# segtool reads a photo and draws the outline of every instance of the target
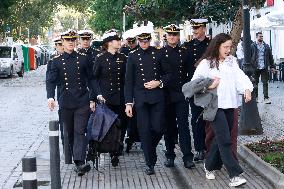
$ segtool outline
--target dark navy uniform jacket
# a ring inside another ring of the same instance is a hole
[[[152,80],[162,81],[164,87],[167,85],[171,78],[171,73],[169,65],[163,58],[160,50],[159,50],[154,47],[150,47],[145,50],[139,47],[138,49],[130,52],[127,63],[125,82],[125,90],[124,88],[125,96],[125,103],[133,103],[133,98],[137,107],[141,105],[146,102],[147,103],[153,104],[164,100],[164,89],[158,87],[154,89],[146,89],[143,84]]]
[[[50,60],[48,61],[46,71],[46,80],[47,82],[48,74],[49,74],[51,69],[51,65],[53,61],[54,58],[58,56],[59,56],[58,52],[57,54],[52,55]],[[59,84],[53,83],[48,84],[50,85],[46,85],[46,90],[55,90],[57,85]],[[59,99],[60,93],[59,95],[59,90],[57,90],[57,100]]]
[[[166,90],[166,94],[169,98],[171,103],[172,102],[176,102],[180,101],[185,100],[185,98],[182,92],[182,86],[189,81],[188,73],[189,67],[189,65],[187,53],[187,49],[184,47],[177,46],[173,48],[172,46],[167,45],[161,49],[162,55],[165,59],[165,61],[169,63],[171,71],[172,71],[172,76],[170,81],[165,89]]]
[[[208,45],[210,41],[209,38],[206,37],[203,41],[200,41],[196,39],[192,39],[191,41],[184,43],[184,45],[183,46],[187,48],[188,52],[188,60],[190,65],[189,66],[189,71],[188,69],[189,75],[189,81],[192,78],[195,71],[196,67],[194,66],[196,62],[200,59],[205,52]]]
[[[128,55],[130,52],[131,51],[129,47],[128,46],[124,46],[120,48],[120,53],[122,53],[127,56],[128,56]]]
[[[122,53],[126,55],[127,56],[128,56],[130,52],[139,48],[139,45],[135,45],[137,46],[132,49],[129,47],[125,47],[125,46],[120,49],[120,53]]]
[[[88,55],[87,56],[87,57],[91,63],[90,66],[90,70],[94,69],[93,68],[96,57],[100,52],[100,51],[91,47],[87,49],[81,48],[80,47],[77,51],[80,53]]]
[[[88,56],[90,56],[94,61],[96,57],[100,52],[100,51],[91,47],[87,49],[81,48],[80,47],[77,51],[81,53],[86,54]]]
[[[96,82],[96,87],[94,87],[96,97],[92,92],[92,97],[95,101],[97,95],[102,95],[106,100],[106,104],[115,105],[124,105],[124,93],[123,88],[124,90],[125,68],[127,59],[125,55],[121,53],[118,53],[112,54],[106,51],[97,56],[94,67],[93,71],[93,75]]]
[[[71,109],[75,108],[79,108],[85,105],[89,104],[89,89],[93,88],[91,73],[89,70],[89,66],[90,62],[88,60],[86,55],[74,51],[70,54],[65,52],[57,57],[53,59],[49,73],[48,73],[46,82],[47,88],[47,98],[54,98],[55,94],[55,91],[53,87],[55,83],[59,92],[60,96],[58,98],[59,107],[64,108]]]

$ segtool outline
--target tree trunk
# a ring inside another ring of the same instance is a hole
[[[233,23],[232,29],[230,34],[232,38],[233,45],[232,54],[235,54],[237,47],[238,44],[240,40],[241,35],[243,28],[243,16],[242,12],[243,12],[242,6],[241,5],[236,13]]]

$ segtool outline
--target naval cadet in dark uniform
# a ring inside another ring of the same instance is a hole
[[[193,39],[190,41],[184,44],[184,45],[187,49],[188,55],[189,69],[188,71],[189,75],[189,79],[190,81],[192,77],[196,68],[195,64],[202,56],[206,50],[207,47],[210,41],[205,35],[206,31],[206,23],[209,21],[206,19],[191,19],[190,22],[193,32]],[[194,161],[200,161],[204,160],[205,154],[205,122],[202,117],[203,116],[200,116],[203,110],[203,108],[195,105],[193,97],[189,99],[191,110],[191,121],[194,143],[195,151],[197,152],[195,158],[194,156]]]
[[[135,108],[133,108],[133,118],[132,116],[129,120],[128,118],[127,131],[127,138],[125,139],[126,147],[126,152],[129,153],[132,148],[133,144],[136,142],[140,142],[140,140],[137,127],[137,118],[135,110]],[[136,50],[139,46],[136,39],[137,33],[136,28],[132,28],[134,29],[127,30],[127,31],[123,33],[122,37],[126,42],[125,46],[120,49],[120,52],[124,54],[128,57],[129,53],[134,50]]]
[[[64,53],[64,49],[62,43],[61,37],[60,36],[56,38],[53,41],[55,45],[55,50],[54,54],[52,54],[51,58],[48,62],[47,64],[46,75],[46,79],[50,71],[52,62],[54,57],[56,57]],[[59,106],[58,112],[59,120],[60,131],[61,141],[64,148],[64,135],[63,131],[64,131],[63,127],[63,123],[61,114],[61,110]],[[55,83],[52,84],[54,85],[46,85],[46,87],[50,87],[50,89],[46,88],[46,90],[55,90],[57,84]],[[57,102],[59,99],[59,95],[60,97],[59,91],[57,88]]]
[[[178,126],[179,141],[181,150],[183,154],[184,167],[191,168],[195,166],[193,162],[194,153],[192,153],[191,142],[191,138],[190,134],[188,117],[189,111],[189,102],[185,100],[185,98],[182,92],[182,87],[185,83],[189,81],[188,76],[188,62],[187,51],[185,47],[179,47],[180,35],[180,28],[176,25],[172,24],[164,28],[166,33],[167,45],[161,49],[162,54],[165,59],[170,65],[172,73],[172,78],[165,89],[166,97],[166,131],[164,136],[166,148],[166,152],[165,154],[167,159],[164,165],[167,167],[174,167],[174,160],[176,156],[174,151],[176,138],[175,133],[175,128]]]
[[[89,95],[89,89],[93,91],[91,72],[89,72],[89,62],[86,55],[74,51],[77,34],[74,30],[69,30],[66,32],[62,33],[61,37],[64,48],[64,53],[54,58],[46,81],[46,85],[50,86],[57,84],[60,96],[58,102],[62,112],[62,119],[68,135],[71,150],[77,174],[81,176],[90,170],[90,165],[85,162],[86,158],[87,141],[86,134],[87,124],[90,112],[90,107],[94,110],[95,102],[90,102]],[[51,111],[55,106],[55,102],[54,98],[55,94],[55,90],[50,87],[47,87],[47,91],[48,105]]]
[[[82,30],[78,31],[79,38],[80,48],[77,49],[78,53],[79,52],[87,55],[90,62],[94,63],[96,57],[100,52],[100,51],[91,47],[91,42],[93,38],[93,31],[89,30]],[[92,65],[91,63],[92,67],[90,69],[94,68],[93,67],[93,63]]]
[[[95,81],[96,85],[95,90],[96,97],[93,98],[96,100],[103,101],[111,110],[117,114],[120,120],[121,128],[121,150],[115,154],[111,154],[111,162],[114,167],[117,166],[119,161],[118,156],[123,150],[123,145],[124,137],[126,132],[127,124],[127,117],[125,113],[124,92],[124,88],[125,70],[127,58],[124,54],[118,52],[121,46],[121,40],[118,34],[115,30],[111,30],[106,32],[103,36],[102,48],[102,52],[98,55],[94,65],[93,74]]]
[[[134,50],[138,48],[140,46],[137,43],[136,35],[136,31],[135,29],[131,29],[129,30],[128,30],[124,33],[122,37],[124,38],[122,39],[126,41],[125,47],[124,45],[120,50],[120,52],[126,55],[127,57],[129,53]]]
[[[151,36],[153,29],[148,26],[141,26],[137,37],[139,42],[139,48],[129,53],[127,64],[125,82],[125,97],[126,107],[125,111],[128,117],[133,117],[132,107],[134,102],[137,115],[137,124],[145,160],[146,162],[146,167],[145,174],[150,175],[155,173],[154,169],[157,159],[156,148],[162,136],[164,128],[164,97],[164,92],[163,87],[165,87],[169,81],[171,76],[169,65],[162,60],[161,52],[156,48],[150,46]]]

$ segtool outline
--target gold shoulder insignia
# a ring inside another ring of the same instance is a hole
[[[103,55],[105,53],[102,52],[98,54],[97,57],[99,57]]]
[[[62,54],[57,55],[53,56],[52,60],[60,57]]]
[[[138,50],[139,49],[136,49],[129,52],[132,54]]]
[[[77,52],[79,54],[85,56],[87,56],[85,53]]]

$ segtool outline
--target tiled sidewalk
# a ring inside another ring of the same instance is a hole
[[[166,168],[163,164],[165,159],[163,151],[164,148],[162,140],[158,148],[158,161],[155,168],[156,174],[151,176],[144,175],[144,165],[143,154],[138,145],[130,154],[125,154],[120,159],[120,163],[117,168],[113,168],[110,163],[109,154],[101,155],[99,167],[100,173],[93,169],[86,175],[78,178],[73,170],[73,165],[65,165],[62,156],[61,169],[62,188],[68,188],[79,189],[77,188],[88,189],[94,188],[102,189],[113,188],[117,189],[152,188],[154,189],[159,188],[163,189],[166,188],[211,189],[217,189],[230,188],[228,185],[229,179],[225,169],[216,173],[216,180],[210,181],[206,180],[202,163],[196,164],[196,168],[189,170],[183,167],[182,156],[180,151],[177,146],[177,159],[175,160],[176,168]],[[239,136],[239,144],[260,140],[265,137],[276,139],[280,138],[284,136],[284,129],[283,125],[284,119],[284,97],[283,95],[284,83],[276,82],[270,85],[270,93],[272,104],[268,105],[261,103],[258,104],[264,130],[264,134],[257,136]],[[45,140],[38,149],[37,153],[38,169],[38,181],[50,181],[49,170],[49,156],[48,137],[46,132]],[[260,176],[253,169],[243,162],[241,164],[245,171],[243,175],[247,180],[247,184],[238,188],[251,189],[273,189],[274,187]],[[20,177],[14,177],[2,188],[12,188],[17,179],[21,180]],[[41,186],[38,188],[50,188],[49,184],[48,186]]]

